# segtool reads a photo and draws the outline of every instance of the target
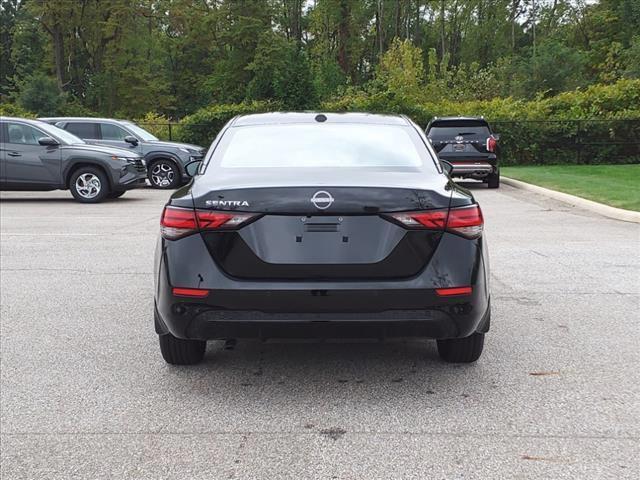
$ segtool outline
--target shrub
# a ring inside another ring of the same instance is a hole
[[[365,111],[379,113],[404,113],[424,128],[434,116],[484,116],[502,136],[501,141],[504,164],[569,163],[634,163],[640,161],[640,145],[632,143],[640,140],[640,79],[626,79],[610,85],[595,85],[585,89],[562,93],[553,97],[530,100],[517,100],[510,97],[487,100],[454,101],[433,99],[423,95],[421,101],[413,102],[388,90],[370,92],[352,89],[340,97],[323,102],[322,109],[329,111]]]
[[[179,137],[179,131],[180,129],[178,125],[174,124],[166,117],[160,114],[153,112],[148,112],[142,117],[135,119],[134,121],[143,128],[161,140],[174,140]]]
[[[36,115],[26,110],[20,106],[12,103],[4,102],[0,102],[0,116],[19,117],[28,118],[32,118]]]
[[[57,115],[61,106],[64,101],[64,95],[59,92],[56,81],[44,74],[38,73],[30,77],[24,82],[17,100],[20,106],[26,110],[33,111],[39,116],[50,116]]]
[[[217,105],[201,108],[193,114],[186,117],[180,122],[179,137],[181,141],[197,144],[206,147],[210,145],[218,133],[227,122],[235,116],[243,114],[260,113],[279,110],[281,106],[277,103],[267,102],[255,101],[233,104],[227,104]]]

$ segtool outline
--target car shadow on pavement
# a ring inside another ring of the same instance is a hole
[[[385,394],[390,387],[400,396],[428,395],[449,391],[457,396],[465,397],[464,385],[476,375],[482,359],[476,364],[449,364],[439,359],[435,341],[406,340],[372,341],[262,341],[240,341],[231,349],[226,349],[221,342],[210,342],[203,364],[187,367],[167,367],[172,382],[176,382],[197,395],[208,396],[221,382],[245,400],[261,402],[266,391],[272,399],[280,397],[284,401],[302,394],[308,398],[319,397],[329,397],[344,392],[369,398]],[[199,380],[194,383],[194,375]],[[450,391],[453,386],[457,392]]]

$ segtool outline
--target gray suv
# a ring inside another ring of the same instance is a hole
[[[85,203],[97,203],[106,198],[115,198],[124,194],[126,190],[145,185],[146,169],[141,156],[131,151],[106,146],[88,145],[81,139],[64,130],[43,122],[18,118],[0,117],[0,190],[39,191],[48,191],[58,189],[69,189],[76,200]]]
[[[185,165],[191,161],[202,160],[205,150],[199,146],[181,143],[161,141],[153,135],[134,123],[126,120],[76,117],[58,117],[56,118],[42,118],[41,120],[62,128],[92,144],[103,144],[128,149],[142,156],[146,161],[148,172],[148,178],[154,188],[174,189],[188,181],[189,177],[185,170]]]

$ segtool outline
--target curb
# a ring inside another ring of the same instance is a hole
[[[540,194],[573,206],[579,207],[592,212],[611,218],[622,221],[636,223],[640,223],[640,212],[637,212],[613,207],[572,195],[531,184],[506,177],[501,176],[501,182],[516,188],[529,191]]]

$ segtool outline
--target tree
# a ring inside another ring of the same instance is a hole
[[[56,81],[46,75],[41,73],[37,73],[27,79],[21,87],[21,92],[18,98],[18,102],[21,107],[28,111],[34,112],[37,116],[50,116],[57,115],[64,102],[64,98],[57,88]]]

